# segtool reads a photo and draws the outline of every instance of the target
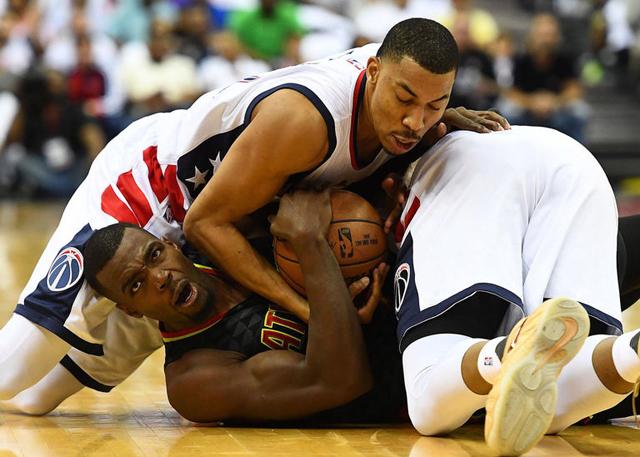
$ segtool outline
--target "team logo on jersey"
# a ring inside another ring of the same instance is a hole
[[[73,247],[68,247],[59,253],[53,262],[46,279],[47,285],[51,291],[58,292],[66,290],[75,285],[81,279],[83,272],[83,257],[80,251]]]
[[[408,288],[410,276],[410,265],[407,263],[402,263],[398,268],[395,274],[394,280],[395,296],[395,310],[397,314],[403,302]]]

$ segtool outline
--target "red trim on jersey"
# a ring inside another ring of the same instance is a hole
[[[169,203],[174,219],[180,223],[184,221],[186,212],[184,208],[184,197],[179,186],[176,173],[177,169],[176,165],[167,165],[164,175],[165,179],[164,183],[168,191]]]
[[[400,220],[396,226],[395,235],[395,240],[398,244],[401,242],[405,232],[411,221],[415,215],[420,206],[420,201],[418,197],[414,197],[410,207],[405,216],[403,220]]]
[[[356,82],[353,95],[353,101],[351,125],[350,131],[349,148],[352,168],[355,170],[360,170],[356,156],[356,135],[359,107],[361,100],[359,97],[362,84],[366,73],[366,69],[361,71]]]
[[[102,195],[101,204],[102,210],[120,222],[127,222],[144,227],[152,217],[153,212],[147,197],[136,182],[131,170],[119,175],[116,185],[124,197],[125,201],[118,197],[112,186],[107,187]],[[164,175],[157,159],[157,146],[150,146],[143,151],[143,160],[147,166],[150,185],[156,197],[160,203],[168,196],[172,215],[177,222],[182,223],[186,213],[184,206],[184,197],[179,186],[176,173],[176,165],[167,165]],[[127,207],[127,202],[131,208]]]
[[[211,326],[223,319],[227,312],[222,312],[214,316],[205,322],[196,326],[184,329],[178,331],[172,332],[161,331],[161,336],[165,339],[174,338],[178,338],[187,335],[195,333],[201,330]]]
[[[112,216],[119,222],[125,222],[138,225],[138,220],[135,215],[131,210],[116,194],[112,186],[108,186],[103,192],[101,198],[101,208],[103,212]]]
[[[144,227],[151,218],[153,213],[145,195],[136,182],[131,171],[119,175],[117,182],[117,186],[133,211],[138,221],[139,227]]]
[[[154,193],[159,202],[161,202],[167,197],[168,193],[167,189],[164,187],[163,183],[164,177],[159,163],[157,159],[157,146],[151,146],[143,151],[143,157],[148,169],[149,182]]]

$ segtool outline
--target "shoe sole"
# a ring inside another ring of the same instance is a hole
[[[567,364],[581,348],[589,332],[589,318],[583,307],[575,301],[564,298],[555,298],[547,301],[528,317],[520,329],[515,328],[509,335],[506,348],[510,348],[512,340],[517,339],[517,345],[505,354],[499,376],[489,395],[486,406],[485,439],[489,447],[500,455],[509,456],[521,455],[533,447],[547,431],[555,414],[557,394],[557,379],[563,366]]]

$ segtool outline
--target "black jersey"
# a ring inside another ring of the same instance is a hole
[[[224,313],[216,316],[196,327],[178,332],[162,332],[166,353],[165,365],[172,363],[191,350],[206,348],[237,352],[249,357],[268,350],[290,350],[301,353],[306,352],[307,338],[307,326],[293,315],[276,307],[258,296],[253,296]],[[363,327],[366,345],[374,378],[374,388],[368,393],[346,405],[316,414],[303,421],[312,423],[341,423],[386,422],[402,420],[406,417],[406,399],[402,374],[401,360],[395,337],[395,321],[392,313],[379,310],[370,325]]]

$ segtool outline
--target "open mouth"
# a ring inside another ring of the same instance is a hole
[[[394,134],[392,136],[396,144],[401,150],[406,151],[410,150],[411,149],[417,144],[417,140],[413,139],[408,139],[401,137],[398,136]]]
[[[175,302],[175,306],[180,308],[187,307],[193,304],[198,295],[197,290],[190,282],[186,280],[182,280],[179,285],[177,289],[177,296]]]

